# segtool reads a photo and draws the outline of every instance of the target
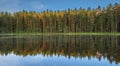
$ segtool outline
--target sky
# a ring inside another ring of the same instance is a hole
[[[39,11],[37,12],[42,11],[49,9],[47,10],[55,10],[53,11],[58,10],[64,10],[69,8],[73,9],[75,8],[79,9],[81,7],[87,9],[89,7],[93,8],[97,8],[98,6],[99,5],[103,7],[105,7],[109,4],[111,3],[112,4],[117,3],[115,2],[120,3],[120,0],[0,0],[0,12],[2,11],[7,12],[5,11],[13,13],[16,12],[24,10],[31,11]]]

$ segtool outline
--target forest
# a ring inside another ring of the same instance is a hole
[[[92,8],[88,7],[88,9],[81,8],[81,6],[78,10],[77,8],[71,9],[69,8],[65,10],[56,10],[58,11],[46,10],[41,12],[31,11],[27,11],[25,10],[17,12],[12,13],[6,12],[0,12],[0,33],[33,33],[46,33],[44,32],[53,33],[64,33],[69,32],[67,33],[74,32],[107,32],[120,32],[120,4],[116,3],[114,5],[112,4],[107,5],[109,6],[103,7],[99,6],[96,8]]]

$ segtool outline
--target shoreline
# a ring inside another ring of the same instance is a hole
[[[95,32],[97,33],[93,32],[95,33],[90,32],[87,32],[83,33],[0,33],[0,36],[15,36],[20,35],[18,36],[27,35],[113,35],[120,36],[120,33],[102,33],[98,32],[100,33]]]

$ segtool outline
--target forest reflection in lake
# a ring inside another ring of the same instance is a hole
[[[71,61],[75,61],[78,62],[83,59],[88,58],[90,60],[97,59],[100,61],[96,61],[94,62],[98,62],[106,60],[110,62],[108,63],[112,66],[119,65],[120,65],[120,36],[81,36],[77,35],[75,36],[63,35],[57,36],[59,35],[49,35],[45,36],[18,36],[2,37],[1,35],[0,40],[0,66],[2,62],[3,57],[5,62],[6,61],[5,57],[10,58],[12,56],[22,58],[23,60],[18,62],[24,62],[24,65],[21,66],[24,66],[27,62],[25,64],[25,58],[28,58],[30,62],[34,60],[30,60],[30,58],[40,56],[47,59],[48,60],[44,62],[49,62],[49,58],[53,58],[55,59],[50,61],[51,62],[55,60],[60,59],[64,57],[64,60],[68,59],[67,62],[70,62],[71,59],[75,59]],[[112,63],[116,63],[113,65],[112,64]],[[6,65],[2,64],[5,66],[8,66]],[[47,65],[43,65],[46,66],[48,66]],[[57,56],[57,59],[54,58],[56,58]],[[38,64],[40,63],[35,63]],[[78,59],[79,57],[79,61]],[[32,66],[32,62],[31,65]],[[46,64],[48,63],[44,63]],[[48,65],[49,66],[49,63]]]

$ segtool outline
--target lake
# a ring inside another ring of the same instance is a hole
[[[120,36],[108,36],[110,35],[104,36],[89,36],[75,35],[71,36],[67,35],[41,35],[37,36],[0,36],[0,66],[120,66]]]

